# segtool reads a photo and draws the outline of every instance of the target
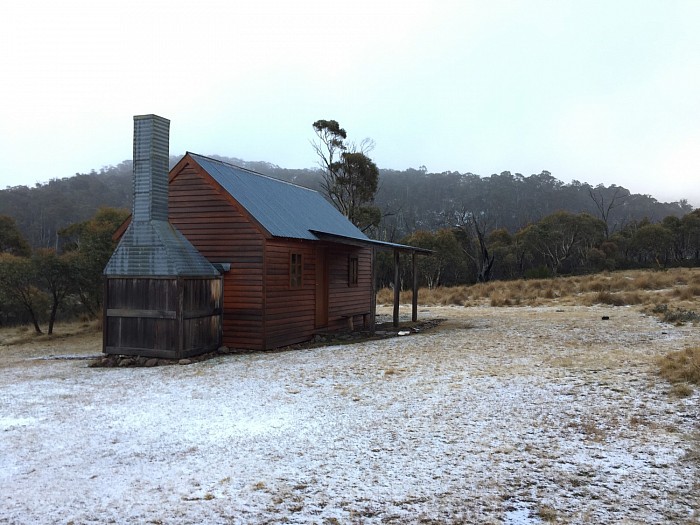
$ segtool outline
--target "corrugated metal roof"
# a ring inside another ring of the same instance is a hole
[[[128,227],[115,251],[104,269],[104,276],[216,276],[220,274],[173,225],[166,221],[154,220],[133,222]]]
[[[366,242],[373,242],[316,191],[270,177],[220,161],[189,152],[189,155],[220,185],[238,202],[273,236],[300,239],[319,240],[314,231]]]

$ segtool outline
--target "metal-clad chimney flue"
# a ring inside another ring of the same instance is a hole
[[[155,115],[134,116],[133,178],[134,200],[131,221],[104,270],[105,276],[219,276],[218,272],[207,260],[168,220],[168,208],[169,120]]]
[[[169,120],[155,115],[134,116],[133,161],[133,182],[134,200],[131,220],[104,270],[105,281],[103,339],[103,351],[108,354],[178,359],[208,352],[218,348],[221,340],[222,304],[222,278],[217,270],[175,226],[168,221],[169,157]]]
[[[133,171],[133,188],[134,192],[132,221],[137,222],[156,220],[168,221],[169,128],[170,120],[152,114],[147,115],[134,116]]]

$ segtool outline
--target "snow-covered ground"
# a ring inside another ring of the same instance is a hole
[[[669,351],[700,344],[698,327],[665,325],[630,308],[422,308],[419,316],[447,318],[447,322],[427,333],[344,346],[224,356],[182,367],[88,369],[86,360],[46,358],[100,353],[98,336],[80,346],[56,339],[48,347],[0,347],[0,523],[502,523],[697,523],[700,518],[699,393],[683,400],[668,395],[669,386],[654,375],[654,358]]]

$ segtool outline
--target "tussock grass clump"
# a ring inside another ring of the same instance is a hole
[[[464,305],[468,302],[469,298],[469,294],[464,287],[458,287],[445,296],[444,300],[440,302],[440,304],[447,305]]]
[[[602,304],[614,306],[623,306],[643,304],[645,303],[644,297],[638,292],[622,292],[624,293],[616,292],[614,293],[606,291],[601,291],[596,294],[589,303],[590,305],[595,304]]]
[[[547,505],[541,505],[537,512],[538,517],[542,520],[549,523],[553,523],[557,521],[558,514],[555,509]]]
[[[646,271],[639,274],[634,278],[632,284],[635,289],[650,290],[658,290],[670,288],[677,284],[681,285],[685,284],[685,280],[682,274],[675,272]]]
[[[596,302],[599,304],[606,304],[614,306],[624,306],[625,304],[623,297],[620,295],[615,293],[611,293],[607,291],[600,291],[596,296]]]
[[[692,444],[691,448],[687,450],[684,459],[688,461],[694,462],[700,464],[700,432],[694,434],[691,438],[691,442]]]
[[[659,374],[674,385],[674,391],[677,395],[684,396],[688,396],[693,391],[688,385],[700,385],[700,346],[679,351],[672,352],[661,358],[658,363],[659,367]]]
[[[622,294],[623,299],[626,305],[632,305],[645,304],[645,299],[643,295],[638,292],[633,291],[631,292],[627,292]]]
[[[686,301],[691,301],[700,296],[700,285],[690,285],[692,286],[679,287],[673,288],[673,296],[679,300]]]
[[[491,295],[490,300],[490,305],[495,307],[504,306],[511,306],[512,304],[509,298],[505,296],[500,292],[496,292]]]
[[[672,386],[671,394],[677,397],[682,398],[690,397],[693,392],[693,387],[687,383],[677,383]]]
[[[0,330],[0,345],[19,345],[40,342],[60,338],[66,338],[101,332],[102,326],[102,321],[100,317],[98,320],[65,322],[57,323],[54,327],[54,333],[50,335],[46,332],[46,326],[42,326],[44,333],[36,333],[33,327],[26,325],[2,328]]]

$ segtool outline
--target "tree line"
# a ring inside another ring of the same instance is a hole
[[[416,231],[433,231],[458,226],[468,215],[485,216],[487,229],[506,229],[511,235],[523,227],[557,211],[585,212],[604,220],[609,231],[613,233],[636,221],[660,222],[667,216],[681,217],[694,209],[685,200],[669,203],[660,202],[648,195],[634,194],[621,186],[593,186],[575,181],[565,184],[546,171],[528,176],[506,172],[483,177],[474,174],[457,172],[431,173],[424,168],[399,171],[379,168],[375,194],[362,206],[363,228],[370,237],[395,242]],[[0,191],[0,214],[14,219],[20,232],[32,247],[61,250],[62,239],[59,232],[70,225],[90,219],[100,207],[132,209],[132,162],[124,161],[118,165],[71,177],[53,179],[44,184],[10,187]],[[251,162],[236,158],[213,155],[218,159],[323,192],[324,172],[321,168],[287,169],[265,162]],[[366,174],[372,171],[373,165],[362,159]],[[172,156],[169,162],[173,165],[182,157]]]
[[[700,266],[700,208],[680,217],[668,216],[658,223],[647,220],[631,221],[611,234],[604,220],[585,212],[576,214],[564,211],[555,212],[512,233],[504,228],[486,230],[476,217],[470,217],[459,226],[431,231],[419,230],[401,239],[401,243],[433,250],[432,257],[418,257],[417,264],[420,285],[431,288],[497,280],[540,278],[637,268],[651,268],[660,269],[677,266]],[[391,256],[384,254],[378,260],[379,286],[393,286],[394,275]],[[410,287],[412,277],[410,264],[406,259],[401,266],[401,288]]]

